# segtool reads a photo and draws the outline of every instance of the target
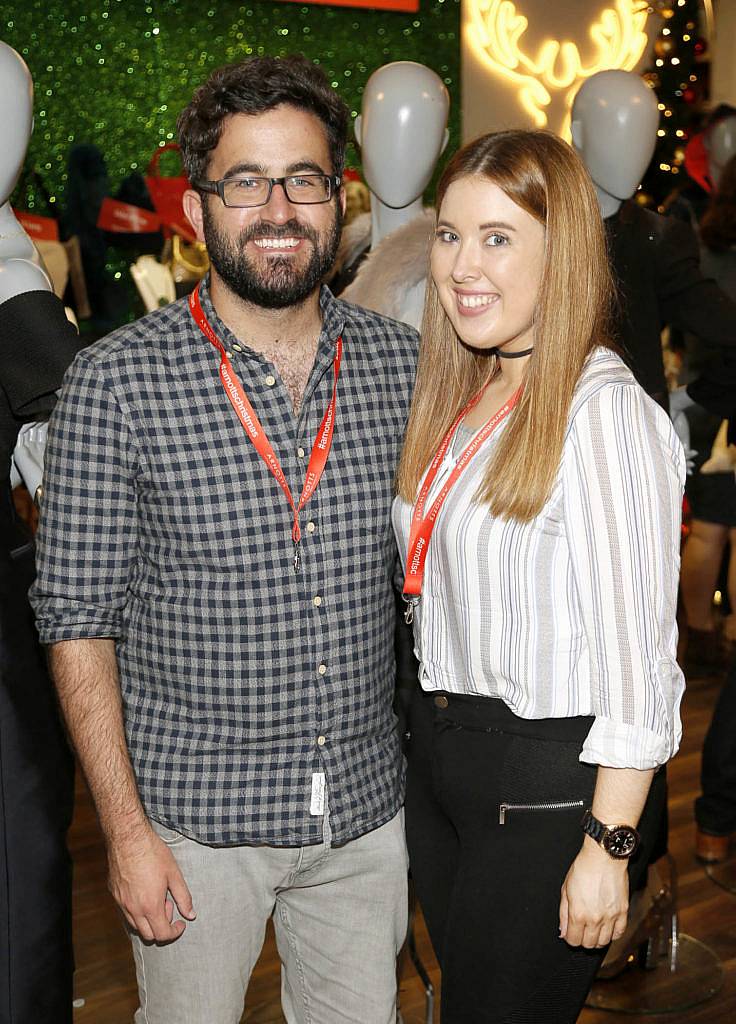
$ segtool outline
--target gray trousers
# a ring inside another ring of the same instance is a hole
[[[267,919],[272,916],[281,963],[281,1003],[288,1024],[396,1024],[396,959],[407,930],[407,859],[402,811],[385,825],[342,846],[331,848],[328,815],[322,844],[300,848],[278,848],[262,846],[213,847],[195,842],[153,821],[153,828],[172,850],[191,891],[197,917],[176,942],[161,946],[143,943],[135,933],[132,937],[140,1001],[134,1024],[239,1024],[248,982],[263,945]]]

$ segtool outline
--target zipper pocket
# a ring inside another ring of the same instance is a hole
[[[506,822],[506,814],[510,811],[533,811],[556,810],[572,809],[577,807],[584,808],[584,800],[574,800],[572,801],[546,802],[523,804],[500,803],[499,808],[499,824],[503,826]]]

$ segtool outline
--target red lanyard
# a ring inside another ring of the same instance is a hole
[[[413,511],[408,549],[403,596],[408,605],[404,614],[408,625],[412,623],[414,606],[418,603],[422,591],[425,563],[433,530],[442,507],[450,491],[484,442],[511,411],[518,402],[522,389],[520,388],[484,425],[464,450],[428,512],[425,516],[424,510],[428,495],[457,428],[463,418],[479,401],[483,392],[477,395],[459,414],[444,437],[432,461],[421,488]]]
[[[191,294],[189,301],[190,311],[199,328],[221,355],[219,373],[226,393],[246,433],[282,489],[294,513],[292,537],[295,546],[294,565],[295,572],[299,567],[299,545],[301,538],[299,514],[317,488],[328,459],[332,443],[335,420],[337,385],[343,348],[342,336],[337,339],[334,363],[334,383],[332,397],[321,423],[309,460],[305,482],[299,501],[296,505],[281,465],[239,380],[233,369],[224,346],[215,333],[202,308],[199,297],[199,284]]]

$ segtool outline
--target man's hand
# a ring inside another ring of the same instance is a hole
[[[125,739],[115,642],[111,637],[61,641],[50,648],[50,662],[65,718],[95,802],[108,849],[109,887],[129,923],[145,941],[172,942],[185,931],[186,921],[173,921],[175,906],[185,920],[194,920],[191,895],[171,851],[152,829],[141,803]]]
[[[110,840],[108,845],[109,887],[129,924],[145,942],[169,943],[179,938],[186,928],[185,920],[173,921],[174,905],[182,917],[189,921],[196,917],[188,887],[171,851],[148,825],[145,831],[123,840]]]
[[[593,948],[605,946],[622,935],[626,927],[628,907],[628,891],[627,860],[615,860],[591,839],[586,837],[580,852],[570,868],[561,890],[560,917],[560,935],[569,945]]]

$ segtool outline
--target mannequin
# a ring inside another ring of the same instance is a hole
[[[710,112],[703,129],[690,138],[685,148],[684,168],[686,175],[681,185],[668,196],[664,204],[666,213],[688,223],[697,231],[699,223],[709,205],[711,193],[718,190],[723,170],[731,157],[736,153],[736,108],[723,102]]]
[[[571,126],[573,143],[588,168],[596,189],[607,232],[611,259],[619,290],[620,303],[614,317],[614,333],[635,376],[646,391],[670,412],[685,448],[689,449],[689,429],[680,412],[697,397],[687,397],[669,405],[662,356],[660,332],[665,323],[697,335],[705,347],[715,351],[718,365],[736,343],[736,305],[711,281],[701,275],[698,241],[689,225],[655,214],[631,200],[654,152],[659,118],[656,96],[635,72],[603,71],[584,82],[573,103]],[[697,379],[690,387],[708,396],[701,401],[718,414],[732,405],[734,377],[715,372]],[[656,884],[648,897],[638,892],[633,898],[629,928],[608,953],[603,969],[613,974],[624,963],[637,919],[647,911],[653,897],[659,901]],[[667,851],[668,826],[665,814],[650,866]]]
[[[28,443],[17,448],[15,461],[22,470],[34,464],[22,455],[43,446],[42,432],[37,423],[50,415],[63,373],[80,345],[77,333],[67,319],[38,253],[14,216],[9,201],[23,163],[32,127],[33,86],[29,70],[16,52],[0,42],[0,123],[4,139],[0,156],[0,756],[0,1024],[65,1024],[72,1020],[71,874],[64,836],[72,815],[73,779],[71,757],[59,723],[52,687],[47,675],[26,595],[33,576],[33,549],[31,537],[14,513],[10,487],[11,457],[20,432]],[[36,479],[27,481],[33,492]]]
[[[361,149],[364,176],[371,193],[371,213],[359,216],[346,230],[338,257],[338,274],[331,287],[341,298],[419,328],[423,310],[429,250],[435,227],[434,211],[423,209],[422,196],[432,176],[437,161],[448,142],[449,95],[442,81],[433,70],[415,62],[401,61],[382,66],[370,76],[364,92],[361,113],[354,122],[355,137]],[[395,705],[403,735],[409,701],[417,681],[418,665],[413,652],[413,634],[401,614],[403,603],[397,593],[395,648],[397,671]]]
[[[449,93],[435,71],[415,62],[401,61],[382,66],[370,76],[364,92],[361,113],[355,120],[355,136],[361,150],[365,180],[371,192],[370,220],[367,216],[357,218],[346,233],[345,248],[352,257],[352,266],[344,270],[335,286],[340,291],[354,275],[354,281],[342,294],[342,298],[419,327],[423,305],[428,247],[434,225],[434,217],[423,210],[422,196],[431,178],[437,161],[448,141]],[[362,258],[370,248],[370,256],[362,263]]]
[[[583,83],[573,102],[571,126],[573,143],[587,166],[596,188],[607,231],[612,262],[622,300],[615,316],[615,335],[634,374],[644,389],[667,409],[669,405],[663,365],[660,334],[665,323],[695,335],[718,359],[736,344],[736,305],[712,282],[700,273],[698,241],[690,226],[646,210],[631,199],[654,152],[659,117],[656,96],[636,73],[614,70],[598,72]],[[722,371],[712,370],[687,387],[690,396],[721,416],[732,401],[733,375],[725,387]]]
[[[655,149],[659,116],[656,95],[638,75],[626,71],[608,70],[595,74],[582,85],[574,100],[571,127],[573,144],[583,158],[594,184],[603,217],[607,218],[617,213],[623,202],[633,196],[650,162]]]
[[[381,67],[369,78],[363,95],[362,113],[355,118],[355,137],[361,149],[365,179],[372,194],[371,202],[372,248],[388,234],[422,213],[422,196],[431,178],[437,160],[446,147],[449,135],[446,125],[449,111],[449,95],[442,81],[431,69],[415,62],[399,61]]]
[[[718,189],[725,166],[736,153],[736,114],[731,114],[717,121],[706,133],[704,140],[704,144],[708,157],[709,175],[714,189]]]

